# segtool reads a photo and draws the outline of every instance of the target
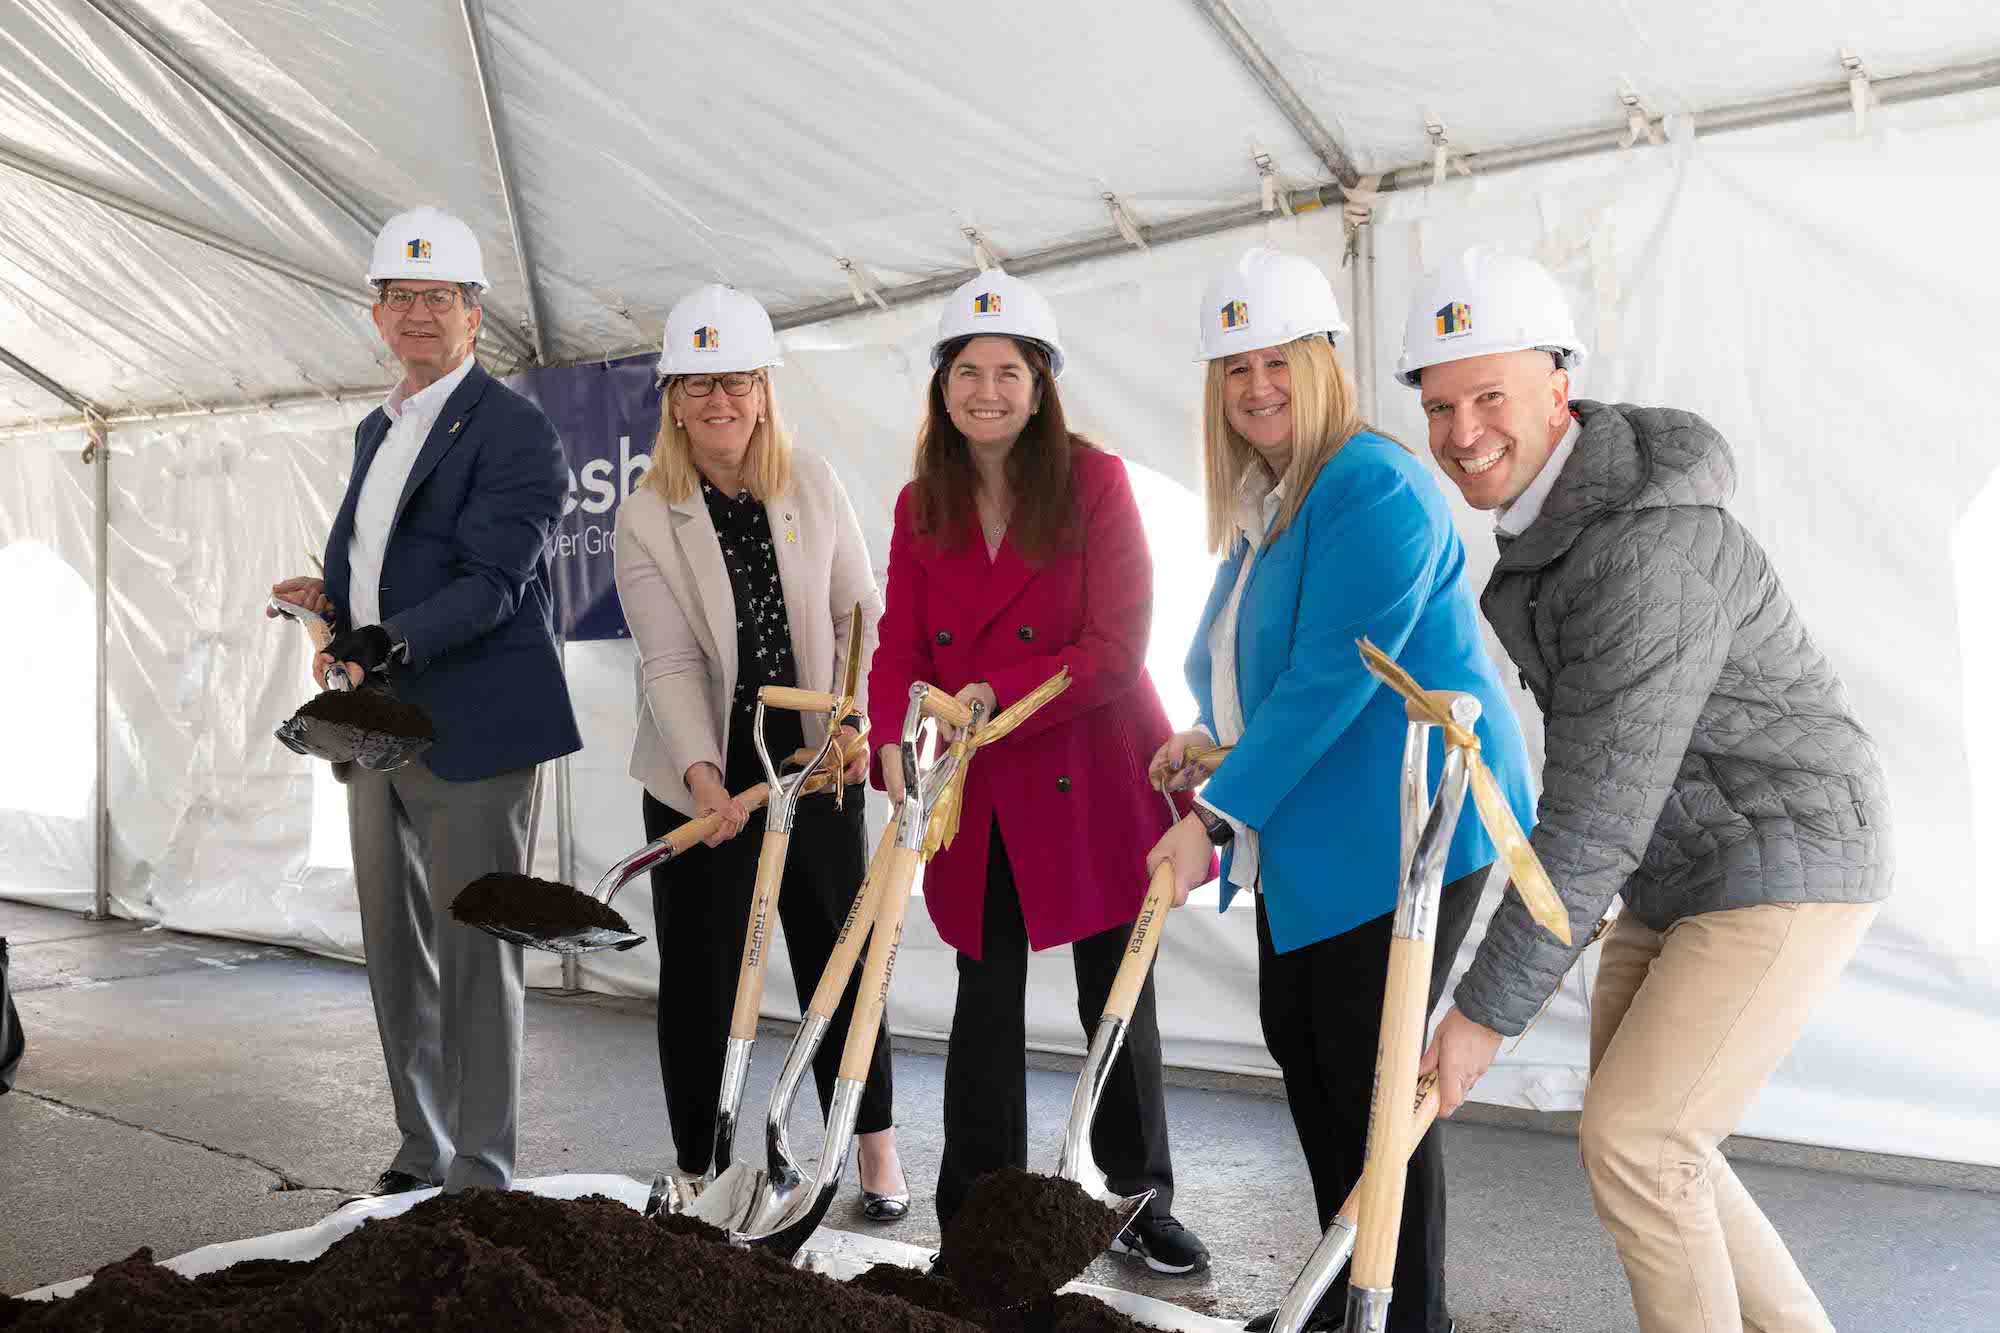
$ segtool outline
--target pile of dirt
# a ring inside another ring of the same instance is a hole
[[[629,922],[612,908],[566,884],[514,873],[496,872],[481,877],[461,891],[449,906],[452,916],[463,924],[477,927],[506,926],[518,932],[539,937],[562,938],[594,929],[630,933]]]
[[[714,1229],[682,1216],[653,1221],[608,1198],[556,1201],[523,1193],[475,1191],[425,1200],[400,1217],[365,1224],[309,1263],[256,1260],[192,1280],[155,1265],[148,1249],[100,1269],[91,1283],[67,1300],[45,1303],[0,1298],[0,1330],[12,1333],[88,1330],[92,1333],[358,1333],[362,1330],[435,1330],[439,1333],[507,1333],[512,1330],[569,1330],[575,1333],[953,1333],[1126,1333],[1144,1327],[1083,1296],[1046,1297],[1016,1309],[981,1316],[962,1303],[951,1314],[903,1299],[901,1292],[951,1295],[949,1285],[911,1270],[875,1271],[851,1285],[795,1269],[770,1252],[730,1247]]]
[[[1104,1251],[1117,1232],[1117,1214],[1071,1181],[1009,1168],[981,1176],[943,1232],[941,1252],[933,1269],[985,1308],[1009,1307],[1051,1294],[1081,1273]]]

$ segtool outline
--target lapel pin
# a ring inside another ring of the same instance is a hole
[[[455,434],[462,424],[462,420],[453,423],[448,432],[448,434]]]

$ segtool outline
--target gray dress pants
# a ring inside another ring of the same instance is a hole
[[[444,782],[419,759],[389,774],[354,769],[347,786],[351,844],[371,992],[402,1142],[389,1167],[455,1191],[470,1187],[508,1188],[513,1174],[524,996],[521,948],[455,922],[447,909],[460,890],[486,873],[526,871],[536,771],[531,767],[472,782]]]

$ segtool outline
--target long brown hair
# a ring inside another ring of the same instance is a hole
[[[1039,406],[1007,456],[1007,476],[1014,503],[1008,531],[1018,549],[1032,564],[1075,540],[1071,465],[1073,449],[1097,447],[1095,443],[1068,430],[1046,350],[1031,339],[1012,340],[1029,366],[1041,396]],[[948,344],[929,385],[928,409],[915,454],[914,502],[917,531],[941,547],[971,537],[978,529],[974,492],[976,477],[969,447],[947,411],[945,385],[951,366],[972,340],[971,336]]]

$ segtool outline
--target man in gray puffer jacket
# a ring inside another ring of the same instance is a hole
[[[1686,412],[1569,400],[1569,370],[1583,354],[1556,283],[1534,263],[1475,247],[1427,278],[1406,334],[1402,379],[1421,390],[1435,461],[1475,508],[1495,511],[1501,554],[1481,605],[1545,716],[1546,761],[1533,845],[1569,909],[1575,947],[1538,930],[1515,895],[1505,897],[1425,1056],[1448,1115],[1490,1065],[1503,1035],[1519,1034],[1545,1003],[1615,897],[1625,905],[1607,935],[1592,1005],[1591,1073],[1580,1133],[1597,1211],[1620,1250],[1643,1333],[1831,1333],[1832,1324],[1775,1232],[1717,1151],[1840,975],[1890,886],[1887,788],[1874,747],[1756,540],[1724,509],[1736,485],[1731,449],[1707,422]]]

